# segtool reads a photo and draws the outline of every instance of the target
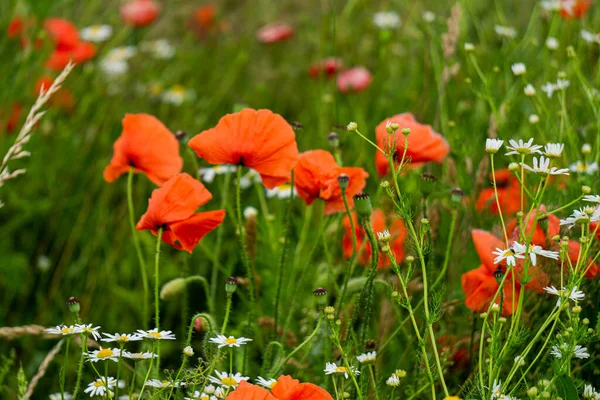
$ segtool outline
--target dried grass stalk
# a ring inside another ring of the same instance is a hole
[[[60,351],[64,342],[64,339],[61,339],[49,352],[39,367],[38,370],[32,379],[29,385],[25,394],[22,398],[22,400],[28,400],[31,396],[40,379],[44,376],[50,364],[55,357]]]

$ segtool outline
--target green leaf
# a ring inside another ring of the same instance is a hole
[[[558,395],[564,400],[577,400],[579,399],[575,385],[570,377],[566,375],[559,375],[556,380],[556,384]]]

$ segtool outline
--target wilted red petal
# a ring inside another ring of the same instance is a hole
[[[370,84],[372,80],[372,76],[369,70],[364,67],[355,67],[346,70],[338,74],[337,80],[337,84],[338,88],[342,93],[353,92],[361,92],[365,90]]]

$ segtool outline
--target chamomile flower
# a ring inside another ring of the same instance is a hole
[[[571,352],[568,344],[564,343],[559,346],[554,345],[551,350],[551,354],[557,358],[562,359],[564,355],[572,352],[572,357],[580,359],[586,359],[590,357],[590,355],[587,351],[587,348],[580,345],[576,345]]]
[[[569,167],[572,172],[583,173],[587,173],[585,174],[592,175],[599,171],[598,164],[595,162],[589,163],[582,161],[578,161],[574,163]]]
[[[541,246],[537,245],[530,244],[529,246],[528,253],[531,259],[532,265],[536,266],[537,256],[541,256],[547,258],[557,260],[559,259],[559,252],[547,250],[544,250]]]
[[[550,82],[547,82],[547,83],[541,86],[541,90],[546,93],[548,98],[552,98],[552,97],[554,93],[557,89],[556,85]]]
[[[585,299],[585,295],[582,291],[578,290],[576,285],[570,290],[563,287],[562,289],[558,289],[553,286],[543,288],[547,293],[558,296],[559,298],[556,305],[557,307],[561,305],[561,298],[568,298],[576,303],[581,300]]]
[[[386,385],[390,386],[391,387],[396,387],[400,385],[400,379],[396,374],[392,374],[386,381]]]
[[[90,362],[95,362],[102,361],[111,360],[117,363],[119,358],[120,353],[120,349],[116,348],[104,348],[100,347],[100,349],[87,353],[87,357]]]
[[[584,143],[581,148],[581,152],[584,154],[590,154],[592,150],[592,148],[590,144],[588,143]]]
[[[491,253],[497,256],[494,260],[494,263],[497,264],[504,261],[507,266],[516,266],[516,258],[524,259],[524,251],[517,251],[513,245],[507,249],[496,248],[496,250]],[[513,243],[518,244],[517,241]],[[520,247],[517,249],[521,250]]]
[[[227,347],[239,347],[253,340],[251,339],[242,337],[238,338],[231,336],[227,337],[223,335],[218,334],[216,338],[210,338],[209,341],[213,343],[218,344],[218,348]]]
[[[155,327],[154,329],[146,331],[142,330],[137,330],[137,333],[140,337],[149,339],[154,340],[174,340],[176,339],[174,334],[170,331],[161,331],[159,332]]]
[[[516,64],[512,64],[511,69],[513,73],[515,76],[519,76],[525,74],[526,72],[526,65],[523,63],[514,63]]]
[[[108,380],[104,377],[91,382],[84,391],[85,393],[89,393],[90,397],[98,396],[101,397],[105,397],[108,389],[109,393],[117,384],[117,380],[113,377],[109,377]]]
[[[45,332],[52,334],[66,336],[74,334],[77,334],[82,332],[81,328],[80,328],[76,325],[67,326],[63,324],[52,328],[47,328],[46,327]]]
[[[101,339],[101,335],[99,331],[100,327],[100,326],[93,327],[93,324],[81,324],[77,325],[74,325],[81,330],[81,332],[91,335],[97,341]]]
[[[590,355],[587,351],[587,348],[579,345],[576,345],[573,351],[573,355],[575,358],[582,359],[586,359],[590,357]]]
[[[102,334],[106,337],[101,339],[102,341],[107,342],[114,342],[125,343],[133,341],[138,341],[143,340],[141,336],[135,333],[131,334],[127,334],[123,333],[123,334],[118,333],[112,334],[104,333]]]
[[[377,354],[376,351],[375,351],[364,353],[357,356],[357,360],[362,364],[371,364],[375,362]]]
[[[144,383],[148,386],[159,388],[175,387],[176,388],[178,387],[185,386],[185,382],[176,382],[165,380],[162,381],[157,379],[152,379],[147,381]]]
[[[600,196],[598,195],[585,195],[582,200],[585,201],[595,203],[600,203]]]
[[[600,34],[596,33],[592,33],[588,31],[584,30],[581,30],[580,34],[583,40],[589,43],[593,43],[600,44]]]
[[[593,386],[587,383],[584,387],[583,397],[587,399],[593,399],[595,400],[600,399],[600,393],[596,392]]]
[[[492,389],[491,400],[498,399],[500,399],[502,395],[502,386],[500,381],[498,381],[494,380],[492,387]]]
[[[388,229],[385,230],[380,232],[377,232],[377,236],[378,240],[382,242],[386,242],[390,240],[391,239],[391,235]]]
[[[178,84],[179,85],[174,85],[167,89],[161,94],[161,98],[163,102],[179,106],[185,102],[189,100],[193,100],[195,97],[195,93],[192,89],[188,89],[183,86]]]
[[[243,215],[245,219],[256,218],[257,214],[258,216],[258,211],[255,207],[249,206],[243,210]]]
[[[151,54],[155,59],[166,60],[171,59],[175,54],[175,48],[171,45],[167,39],[160,39],[152,41],[142,42],[140,46],[141,50]]]
[[[72,400],[74,396],[69,393],[63,393],[61,397],[61,393],[55,393],[49,395],[49,400],[62,400],[64,397],[64,400]]]
[[[547,48],[551,50],[555,50],[558,49],[559,45],[559,40],[554,37],[548,37],[546,40],[545,44]]]
[[[206,393],[195,390],[194,392],[190,394],[187,395],[191,397],[184,397],[184,400],[210,400],[210,396],[207,394]]]
[[[339,366],[334,363],[326,363],[326,367],[324,371],[326,375],[337,374],[343,375],[347,380],[349,378],[349,374],[351,373],[355,376],[360,374],[360,370],[359,372],[355,367],[350,367],[350,371],[344,366]]]
[[[529,171],[542,175],[569,175],[569,169],[559,169],[555,167],[550,167],[550,159],[543,156],[539,157],[539,163],[537,157],[533,157],[533,166],[525,165],[527,164],[522,163],[523,168]]]
[[[525,364],[525,358],[523,356],[519,355],[514,358],[514,360],[515,364],[519,367],[524,366]]]
[[[512,39],[516,38],[517,34],[515,28],[507,26],[495,25],[494,28],[496,34],[502,37],[504,37]]]
[[[129,64],[124,60],[120,60],[107,58],[103,58],[100,62],[99,66],[103,73],[108,77],[112,77],[114,78],[125,75],[129,70]]]
[[[536,93],[536,91],[534,87],[530,84],[528,84],[524,89],[524,91],[525,95],[530,97],[535,95]]]
[[[256,382],[257,384],[266,388],[270,390],[271,389],[274,387],[277,382],[277,380],[273,379],[266,379],[261,377],[257,377]]]
[[[436,17],[435,13],[427,10],[421,14],[422,19],[426,22],[431,23],[435,21]]]
[[[570,81],[565,79],[557,79],[556,86],[557,89],[559,90],[563,90],[569,87],[570,85]]]
[[[563,220],[562,218],[560,221],[560,225],[566,225],[568,229],[569,229],[576,225],[582,224],[586,224],[592,222],[597,222],[600,218],[600,209],[591,207],[585,207],[578,210],[574,210],[572,215]]]
[[[503,145],[504,141],[500,139],[488,138],[486,140],[486,146],[485,151],[489,153],[494,153],[498,152],[502,145]]]
[[[531,114],[528,119],[529,123],[531,124],[535,124],[539,123],[539,116],[536,114]]]
[[[200,168],[199,171],[200,176],[203,182],[208,183],[212,183],[217,175],[221,175],[226,174],[235,173],[238,167],[231,165],[215,165],[215,166],[203,168]]]
[[[285,199],[290,197],[291,194],[294,198],[296,195],[296,190],[290,184],[286,183],[276,187],[272,189],[267,189],[266,194],[269,199],[275,197],[281,199]]]
[[[505,147],[510,151],[504,155],[516,155],[523,154],[525,155],[539,153],[537,154],[541,154],[540,148],[541,150],[542,146],[540,145],[533,145],[533,137],[529,141],[525,142],[520,138],[518,142],[512,139],[508,141],[510,145]]]
[[[544,0],[540,2],[540,5],[544,10],[549,11],[556,11],[560,10],[562,6],[561,1],[562,0]]]
[[[545,145],[544,151],[546,156],[552,158],[557,158],[561,157],[564,148],[564,144],[560,143],[549,143]]]
[[[242,176],[239,183],[241,189],[246,189],[250,187],[255,183],[261,183],[262,181],[260,175],[256,170],[250,169],[246,174]]]
[[[154,358],[158,357],[156,356],[158,355],[151,352],[133,352],[123,351],[122,356],[122,357],[127,358],[133,360],[144,360]]]
[[[215,376],[209,376],[209,381],[227,388],[234,388],[238,386],[241,381],[247,381],[250,377],[245,377],[240,374],[242,373],[231,374],[224,372],[220,372],[215,369]]]
[[[383,29],[393,29],[399,27],[401,24],[401,20],[398,14],[392,11],[388,11],[386,12],[378,12],[374,14],[373,18],[373,22],[378,28]]]
[[[111,37],[113,32],[113,28],[109,25],[94,25],[81,29],[79,33],[82,40],[97,43],[107,41]]]

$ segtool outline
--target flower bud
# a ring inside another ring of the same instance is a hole
[[[574,306],[571,311],[575,314],[579,314],[582,310],[582,308],[578,305],[576,306]]]
[[[519,168],[519,164],[515,162],[513,162],[508,165],[508,167],[509,171],[513,172],[518,170]]]
[[[390,185],[390,183],[386,180],[384,180],[380,182],[380,187],[385,189],[389,187]]]
[[[592,150],[591,145],[586,143],[582,146],[581,151],[584,154],[590,154]]]
[[[331,306],[328,306],[324,308],[324,313],[327,314],[334,314],[335,312],[335,308]]]
[[[236,291],[238,283],[238,280],[234,277],[230,277],[226,279],[225,284],[225,290],[228,295],[232,295]]]
[[[80,311],[80,301],[78,298],[74,297],[70,297],[66,302],[67,305],[70,312],[74,314],[78,314]]]
[[[401,131],[404,136],[405,134],[405,136],[410,134],[411,130],[410,128],[403,128],[402,131]]]
[[[500,311],[500,308],[498,304],[494,303],[491,307],[491,311],[496,313]]]
[[[427,173],[423,173],[420,175],[421,179],[421,190],[424,196],[428,196],[434,191],[437,180],[437,179],[434,175]]]
[[[465,194],[461,189],[457,188],[456,188],[451,191],[451,201],[456,204],[462,204],[462,200]]]
[[[409,257],[408,255],[405,259],[405,261],[408,263],[413,263],[414,261],[414,257],[409,255]]]
[[[504,276],[504,270],[500,267],[498,267],[493,273],[493,275],[497,282],[500,284]]]
[[[329,144],[332,148],[338,148],[339,146],[339,135],[335,132],[331,132],[327,137]]]
[[[313,294],[315,298],[318,309],[322,309],[326,306],[327,302],[327,291],[323,288],[319,287],[313,291]]]
[[[194,352],[191,346],[187,346],[183,349],[183,353],[186,357],[190,357],[194,355]]]
[[[163,300],[170,300],[176,298],[179,294],[185,290],[186,286],[186,282],[185,278],[175,278],[162,286],[160,293],[160,298]]]
[[[538,392],[538,390],[536,386],[531,386],[527,391],[527,396],[533,398],[537,396]]]
[[[590,322],[588,318],[584,318],[582,321],[583,324],[585,325],[589,325]]]
[[[347,126],[347,130],[349,131],[353,131],[357,130],[358,125],[357,124],[356,122],[350,122]]]
[[[464,45],[464,49],[466,52],[470,52],[474,51],[475,47],[472,43],[465,43]]]
[[[342,174],[337,177],[337,179],[338,183],[342,191],[345,191],[347,188],[349,184],[349,176],[345,174]]]
[[[591,193],[591,188],[588,186],[583,185],[581,189],[583,194],[587,194]]]
[[[370,218],[372,211],[372,207],[369,194],[364,192],[352,196],[355,204],[355,209],[358,215],[363,218]]]

